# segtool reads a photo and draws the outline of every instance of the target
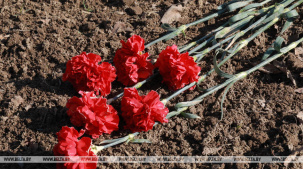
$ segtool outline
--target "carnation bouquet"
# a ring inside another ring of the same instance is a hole
[[[66,64],[66,71],[62,77],[63,81],[69,81],[81,96],[74,96],[68,100],[66,106],[68,115],[72,124],[81,129],[79,133],[75,128],[65,126],[57,133],[58,143],[53,149],[54,155],[71,156],[95,156],[102,150],[125,142],[150,143],[149,140],[133,138],[141,132],[152,130],[155,125],[162,123],[168,123],[173,116],[181,115],[186,118],[195,119],[200,118],[198,115],[186,112],[189,107],[198,104],[207,96],[225,87],[221,103],[221,121],[223,117],[223,103],[229,89],[235,83],[267,64],[293,49],[302,42],[303,37],[283,47],[283,38],[279,36],[266,52],[258,64],[247,70],[233,74],[229,74],[219,69],[223,64],[234,56],[251,41],[282,19],[287,19],[280,34],[289,28],[293,19],[299,15],[294,8],[300,5],[303,1],[284,1],[267,7],[263,7],[269,0],[260,3],[256,3],[250,1],[231,1],[219,7],[217,12],[206,17],[178,28],[173,28],[167,25],[163,27],[171,32],[147,44],[144,39],[138,35],[132,35],[126,42],[121,39],[121,47],[117,49],[112,64],[108,62],[101,62],[101,57],[96,54],[84,52],[77,56],[72,57]],[[145,49],[163,40],[174,38],[188,28],[216,17],[234,11],[238,11],[227,22],[203,37],[182,47],[177,45],[168,46],[158,54],[156,61],[152,62],[149,54]],[[173,92],[170,96],[161,100],[160,96],[156,91],[152,90],[145,95],[139,95],[138,88],[152,80],[156,76],[161,76],[163,85]],[[165,106],[170,100],[186,90],[199,90],[199,96],[188,101],[175,104],[174,109],[170,110]],[[213,71],[227,80],[207,89],[203,89],[199,86]],[[98,145],[93,145],[91,139],[99,138],[104,133],[109,134],[119,130],[125,130],[130,133],[123,137],[103,141]],[[203,73],[199,63],[210,51],[215,51],[213,58],[213,68]],[[110,94],[112,87],[111,83],[116,80],[125,86],[124,92],[107,100],[106,96]],[[96,168],[96,163],[67,163],[58,164],[58,168]],[[110,104],[122,97],[119,102],[121,109],[117,110]],[[84,133],[90,137],[81,137]],[[119,127],[121,120],[123,125]],[[244,39],[244,35],[249,36]]]

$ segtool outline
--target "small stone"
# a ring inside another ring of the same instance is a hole
[[[298,111],[297,118],[299,122],[299,123],[303,123],[303,111],[300,111],[299,113]]]
[[[16,107],[18,107],[23,101],[24,103],[24,99],[20,96],[15,96],[12,100],[11,98],[11,103]]]
[[[302,55],[303,53],[303,48],[301,47],[297,47],[299,48],[295,48],[295,55]]]
[[[123,0],[123,3],[128,6],[132,5],[133,4],[135,0]]]
[[[102,53],[103,56],[108,56],[109,51],[108,50],[107,48],[103,48],[101,49]]]
[[[141,15],[143,11],[142,8],[138,7],[140,6],[134,6],[136,7],[131,7],[126,9],[126,12],[130,15]]]

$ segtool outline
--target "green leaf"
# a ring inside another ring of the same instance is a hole
[[[193,119],[201,119],[201,117],[195,114],[188,113],[182,112],[181,115],[186,118]]]
[[[272,45],[273,47],[268,48],[262,57],[261,61],[263,61],[267,59],[274,51],[280,52],[281,50],[282,42],[283,44],[284,40],[282,37],[278,36]]]
[[[217,7],[217,10],[221,10],[225,8],[226,8],[226,6],[232,3],[240,1],[238,0],[231,0],[233,1],[229,1]]]
[[[280,35],[286,31],[292,24],[294,20],[294,18],[290,18],[289,20],[288,18],[284,25],[280,33]]]
[[[296,10],[293,10],[288,12],[284,15],[286,16],[287,20],[284,25],[280,33],[281,34],[285,32],[292,24],[296,17],[300,16],[299,15]]]
[[[173,112],[168,113],[166,117],[166,119],[168,119],[172,117],[180,114],[182,112],[175,111],[171,111]]]
[[[231,78],[235,76],[233,75],[231,75],[224,72],[218,67],[217,60],[217,56],[220,52],[221,53],[224,55],[226,54],[226,51],[221,52],[223,51],[221,50],[222,51],[218,50],[216,54],[214,56],[213,61],[215,72],[219,75],[226,78]]]
[[[242,13],[239,13],[230,18],[229,21],[230,24],[234,23],[247,17],[256,13],[256,11],[246,11]]]
[[[173,31],[178,30],[174,27],[171,27],[169,24],[165,23],[164,22],[161,26],[161,28],[162,28],[168,31]]]
[[[249,4],[252,0],[247,0],[249,1],[243,1],[237,2],[230,4],[226,7],[229,12],[231,12],[237,9],[245,6]]]
[[[208,39],[194,48],[190,51],[189,50],[189,54],[191,54],[199,50],[209,43],[210,42],[212,42],[213,38],[214,37],[212,37]]]
[[[279,52],[280,52],[283,41],[284,43],[284,38],[283,38],[279,36],[278,36],[275,41],[274,44],[274,49]]]
[[[146,139],[134,139],[129,142],[133,143],[152,143],[152,142]]]
[[[249,23],[254,16],[247,16],[243,18],[241,18],[243,19],[231,24],[231,26],[225,28],[219,31],[215,34],[215,39],[222,38],[223,38],[239,30]]]
[[[271,48],[268,48],[262,57],[261,61],[263,61],[267,59],[275,50],[273,47],[269,47]]]
[[[244,12],[244,11],[252,9],[252,10],[258,7],[262,6],[267,3],[271,1],[272,0],[266,0],[260,3],[256,3],[250,4],[241,9],[240,12]]]
[[[180,102],[175,105],[175,108],[178,109],[179,108],[192,106],[198,104],[202,101],[202,99],[200,100],[196,100],[185,102]]]
[[[178,34],[185,31],[187,27],[186,25],[183,25],[178,28],[176,28],[172,27],[168,24],[165,23],[161,25],[162,28],[166,30],[167,30],[167,35],[163,36],[161,39],[165,41],[166,41],[175,37],[179,35]],[[152,43],[147,44],[149,45],[145,45],[148,46],[152,44]]]
[[[213,46],[217,44],[218,43],[216,39],[215,38],[211,41]],[[208,53],[209,52],[209,48],[206,49],[202,51],[205,53]]]
[[[250,4],[246,6],[240,10],[241,13],[250,9],[256,8],[261,6],[264,4],[260,3],[252,3],[254,4]]]
[[[292,10],[286,13],[285,14],[285,15],[287,19],[291,18],[295,18],[299,16],[298,12],[296,10]]]
[[[266,23],[270,22],[281,15],[282,13],[283,15],[284,7],[280,5],[276,6],[273,10],[270,10],[270,13],[266,14],[269,16],[262,22],[262,24],[266,24]]]
[[[227,27],[223,29],[215,34],[215,39],[223,38],[224,36],[230,32],[232,28],[231,27]]]

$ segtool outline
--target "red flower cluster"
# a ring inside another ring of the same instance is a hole
[[[137,35],[133,35],[132,37],[127,40],[127,42],[122,41],[121,39],[122,47],[123,48],[118,49],[116,52],[114,59],[114,63],[117,70],[118,81],[122,83],[126,86],[130,86],[136,84],[136,83],[146,79],[150,76],[152,75],[154,67],[152,63],[150,63],[147,59],[149,55],[148,53],[141,54],[144,49],[144,39]]]
[[[188,53],[180,54],[178,50],[176,45],[172,45],[174,46],[169,46],[164,50],[160,53],[159,57],[156,62],[155,67],[159,68],[160,74],[161,74],[163,78],[163,82],[167,84],[167,85],[170,89],[175,90],[182,88],[186,85],[193,82],[198,81],[199,76],[198,75],[201,70],[201,69],[195,62],[193,58],[188,55]],[[195,86],[191,88],[192,90]]]
[[[93,92],[80,92],[83,98],[79,98],[75,96],[68,100],[66,107],[69,109],[67,113],[70,117],[71,123],[76,126],[80,127],[84,126],[86,130],[86,133],[90,135],[94,138],[98,138],[101,134],[106,133],[110,134],[113,131],[118,129],[119,117],[116,110],[110,105],[106,105],[107,99],[101,97],[97,98]]]
[[[78,138],[80,137],[84,134],[84,130],[81,130],[80,133],[72,127],[70,128],[66,126],[65,125],[58,133],[57,131],[58,140],[58,144],[56,144],[53,150],[55,156],[70,156],[71,160],[73,157],[84,156],[93,156],[97,158],[97,157],[91,150],[91,139],[88,137],[82,137],[79,141]],[[97,163],[82,163],[78,162],[80,163],[57,163],[57,168],[62,169],[76,169],[74,168],[83,169],[94,169],[97,167]]]
[[[115,81],[116,75],[116,71],[114,67],[108,62],[104,62],[100,64],[97,63],[101,61],[101,56],[91,53],[86,54],[84,51],[81,55],[74,56],[71,60],[67,61],[66,70],[62,77],[63,81],[67,81],[71,82],[74,87],[77,91],[93,91],[100,92],[100,96],[105,96],[109,94],[111,89],[111,82]]]
[[[127,88],[125,89],[124,90],[124,95],[122,99],[122,109],[121,107],[122,112],[122,116],[124,119],[126,123],[125,129],[129,129],[133,132],[147,131],[152,129],[155,122],[156,121],[163,123],[169,122],[166,118],[166,114],[167,115],[169,111],[159,99],[161,99],[160,98],[157,92],[153,91],[149,92],[146,96],[139,96],[138,92],[136,88]]]

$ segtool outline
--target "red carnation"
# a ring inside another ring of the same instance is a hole
[[[85,130],[81,130],[80,133],[72,127],[70,128],[66,126],[65,126],[57,133],[58,139],[58,144],[56,144],[53,150],[55,156],[69,156],[72,160],[75,156],[74,160],[75,159],[79,156],[93,156],[97,158],[97,157],[91,150],[91,139],[88,137],[82,137],[79,141],[78,138],[82,136]],[[82,163],[78,162],[76,163],[57,163],[57,168],[64,169],[72,169],[76,168],[81,169],[94,169],[97,167],[97,163]]]
[[[74,56],[71,60],[67,61],[66,70],[62,77],[63,81],[67,81],[71,82],[74,87],[77,91],[93,91],[100,92],[100,96],[105,96],[109,94],[111,89],[111,82],[115,81],[116,75],[116,70],[111,64],[107,62],[102,62],[100,65],[97,63],[101,61],[101,56],[91,53],[86,54],[84,51],[81,55]]]
[[[66,126],[64,126],[60,131],[55,134],[58,136],[58,140],[61,141],[68,141],[72,142],[77,141],[79,137],[81,137],[84,133],[86,131],[82,130],[81,129],[80,133],[72,127],[70,128]]]
[[[141,54],[144,49],[144,39],[137,35],[133,35],[132,37],[127,40],[127,42],[122,41],[121,39],[122,47],[123,48],[119,48],[116,52],[114,59],[114,63],[117,70],[118,81],[122,83],[126,86],[130,86],[148,78],[148,77],[152,75],[154,67],[152,63],[148,62],[151,60],[148,60],[149,54],[147,53]]]
[[[118,129],[119,117],[116,110],[110,105],[106,105],[107,99],[101,97],[97,98],[93,92],[78,92],[82,95],[81,99],[75,96],[68,100],[66,107],[69,109],[67,113],[70,117],[72,124],[78,127],[84,126],[86,130],[86,133],[90,135],[94,138],[98,137],[104,133],[108,133],[109,134],[113,131]]]
[[[125,88],[124,91],[124,95],[121,102],[122,106],[121,111],[122,109],[122,116],[124,119],[126,123],[125,129],[129,129],[133,132],[138,132],[151,130],[156,121],[163,123],[169,122],[166,118],[166,114],[167,115],[169,111],[160,100],[160,98],[157,92],[153,91],[149,92],[146,96],[139,96],[138,92],[136,88]]]
[[[176,45],[172,45],[174,46],[169,46],[164,50],[160,53],[159,57],[156,62],[155,67],[159,68],[160,74],[162,75],[163,81],[170,89],[175,90],[182,88],[186,85],[196,81],[198,81],[199,76],[198,75],[201,70],[201,68],[195,62],[193,58],[188,55],[188,53],[180,54],[178,50]],[[191,88],[192,90],[195,86]]]

